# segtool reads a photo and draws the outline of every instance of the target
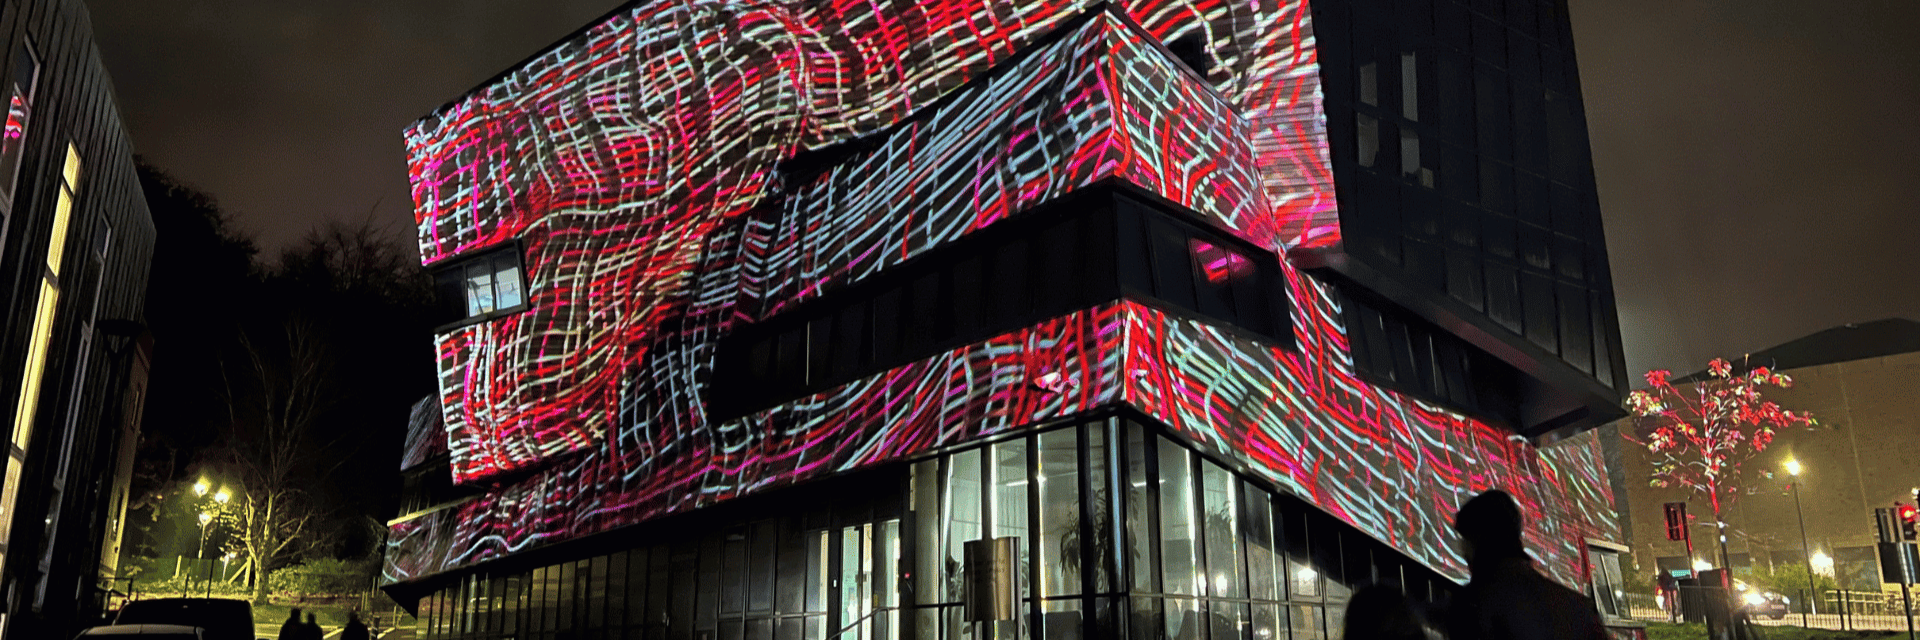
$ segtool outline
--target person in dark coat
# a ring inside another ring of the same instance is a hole
[[[1464,550],[1472,577],[1468,585],[1458,593],[1448,612],[1449,640],[1603,640],[1607,637],[1592,600],[1539,574],[1526,554],[1522,541],[1522,516],[1512,496],[1494,489],[1469,500],[1457,511],[1454,528],[1464,540]]]
[[[277,637],[278,640],[303,640],[302,636],[303,626],[300,619],[301,609],[292,607],[289,617],[283,624]]]
[[[369,629],[360,619],[357,611],[350,611],[348,621],[341,633],[340,640],[371,640]]]
[[[316,614],[308,612],[304,626],[303,640],[323,640],[324,636],[324,631],[318,623]]]
[[[1426,635],[1419,617],[1408,598],[1398,588],[1388,585],[1376,584],[1363,587],[1353,593],[1347,605],[1343,626],[1345,640],[1426,640]]]

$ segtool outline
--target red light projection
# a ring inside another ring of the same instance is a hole
[[[640,394],[625,382],[643,375],[651,346],[688,313],[700,249],[723,220],[743,213],[767,195],[773,164],[792,153],[875,131],[930,105],[1094,3],[1061,1],[909,0],[734,4],[667,0],[627,9],[409,128],[406,135],[421,250],[429,263],[518,237],[525,247],[530,311],[438,336],[440,394],[459,481],[468,482],[588,447],[625,427],[622,406]],[[1212,82],[1252,125],[1240,142],[1252,150],[1263,217],[1234,225],[1266,246],[1325,245],[1338,240],[1310,18],[1303,2],[1142,1],[1126,6],[1154,39],[1199,32],[1217,61]],[[1062,151],[1025,138],[1002,155],[1024,167],[1062,160]],[[1208,170],[1202,157],[1164,168],[1169,179],[1204,178]],[[1122,159],[1139,170],[1168,159],[1143,155]],[[1136,127],[1122,132],[1131,140],[1169,133]],[[672,412],[698,424],[697,408],[684,405]],[[1168,192],[1205,194],[1197,180]],[[1178,122],[1126,121],[1169,128]]]
[[[393,525],[384,576],[405,581],[777,487],[840,474],[1123,402],[1158,418],[1187,439],[1455,577],[1463,570],[1444,523],[1471,492],[1504,487],[1537,516],[1529,534],[1550,571],[1575,580],[1581,536],[1615,537],[1601,458],[1589,441],[1543,449],[1503,440],[1497,430],[1363,383],[1354,373],[1338,311],[1325,287],[1287,266],[1298,351],[1279,348],[1131,302],[1104,303],[730,421],[710,421],[700,400],[718,338],[730,328],[856,281],[1098,179],[1127,179],[1271,250],[1337,242],[1310,26],[1303,3],[1136,2],[1129,8],[1147,32],[1102,14],[1042,42],[1080,4],[834,1],[748,7],[662,1],[627,10],[408,131],[422,250],[431,261],[517,237],[526,249],[530,310],[438,336],[442,410],[456,480],[488,484],[475,500]],[[873,149],[784,194],[772,184],[774,163],[798,149],[878,131]],[[1220,62],[1210,90],[1148,42],[1198,28]],[[1248,259],[1216,246],[1189,246],[1208,273],[1229,279]],[[1003,62],[991,78],[961,85]]]

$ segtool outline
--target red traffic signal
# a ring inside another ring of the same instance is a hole
[[[1902,539],[1910,541],[1920,539],[1920,508],[1912,504],[1896,503],[1895,510],[1895,516],[1899,522],[1902,533]]]

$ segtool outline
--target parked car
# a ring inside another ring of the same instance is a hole
[[[123,606],[114,621],[114,626],[139,625],[181,625],[201,628],[206,640],[251,640],[255,638],[252,605],[247,600],[216,598],[158,598],[128,602]]]
[[[1742,609],[1747,612],[1750,617],[1764,616],[1776,620],[1783,619],[1789,612],[1788,599],[1781,594],[1768,592],[1749,591],[1743,597]]]
[[[201,628],[192,626],[165,624],[130,624],[101,626],[86,629],[77,636],[76,640],[105,640],[123,638],[143,640],[206,640]]]

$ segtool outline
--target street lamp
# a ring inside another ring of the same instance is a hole
[[[193,490],[196,496],[205,496],[210,487],[206,480],[202,479],[197,482],[193,487]]]
[[[198,516],[198,521],[201,529],[199,543],[196,553],[196,559],[204,559],[204,547],[207,535],[208,526],[214,518],[212,514],[203,511]],[[203,494],[205,492],[200,490],[200,486],[196,485],[196,492]],[[189,590],[190,588],[190,579],[189,581]]]
[[[216,503],[225,504],[230,500],[230,494],[226,488],[221,488],[214,496]]]
[[[1796,459],[1790,458],[1784,462],[1785,469],[1794,479],[1791,484],[1795,500],[1803,544],[1803,557],[1805,561],[1809,583],[1806,603],[1812,613],[1817,613],[1818,594],[1815,586],[1813,566],[1813,560],[1810,550],[1799,489],[1800,484],[1799,477],[1804,468]],[[1803,626],[1807,626],[1807,613],[1803,613]]]

